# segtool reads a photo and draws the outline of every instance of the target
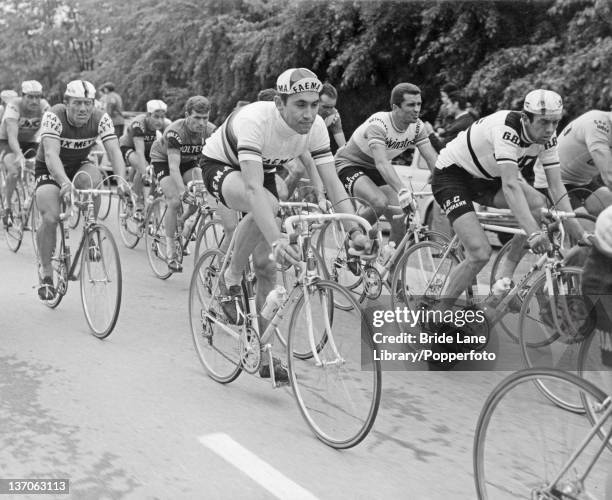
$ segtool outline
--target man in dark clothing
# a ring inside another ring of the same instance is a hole
[[[449,103],[447,107],[449,114],[455,118],[445,127],[439,130],[439,135],[442,142],[446,144],[456,137],[460,132],[467,129],[475,120],[474,116],[467,109],[467,101],[463,94],[459,91],[453,91],[448,94]]]

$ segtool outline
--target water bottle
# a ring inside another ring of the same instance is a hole
[[[287,294],[285,288],[281,285],[277,285],[274,289],[270,291],[266,299],[265,304],[261,311],[261,316],[267,320],[271,320],[274,316],[279,308],[286,298]]]

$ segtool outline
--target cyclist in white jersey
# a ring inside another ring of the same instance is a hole
[[[208,191],[229,208],[248,213],[237,226],[235,251],[224,277],[224,309],[229,321],[237,323],[240,304],[240,285],[242,272],[251,253],[257,280],[257,309],[261,309],[276,280],[276,264],[268,258],[271,250],[275,260],[297,264],[299,255],[278,228],[275,216],[278,200],[274,173],[278,167],[297,157],[309,168],[311,156],[332,201],[341,201],[346,195],[335,173],[328,135],[323,119],[317,114],[321,83],[313,72],[304,68],[293,68],[282,73],[277,80],[277,95],[272,102],[254,102],[234,111],[204,145],[202,168],[203,178]],[[367,237],[353,228],[350,232],[356,247],[363,248],[367,247]],[[273,365],[276,380],[288,380],[287,372],[278,359]],[[262,377],[270,377],[270,365],[263,365],[259,372]],[[352,211],[348,202],[340,203],[340,210]],[[264,329],[266,325],[260,320],[260,326]]]
[[[606,207],[612,205],[612,111],[592,110],[583,114],[568,124],[558,137],[558,149],[561,166],[561,178],[570,196],[570,202],[574,208],[583,205],[590,214],[597,215]],[[535,168],[534,188],[546,188],[544,167],[538,163]]]
[[[555,130],[562,115],[562,99],[557,93],[547,90],[538,89],[527,94],[522,112],[512,111],[500,111],[479,120],[463,131],[441,151],[432,180],[432,190],[437,201],[445,212],[464,247],[466,258],[450,274],[445,296],[451,305],[469,285],[488,261],[491,254],[491,247],[474,211],[473,201],[489,206],[511,209],[521,227],[528,236],[527,241],[533,252],[544,253],[550,245],[547,235],[540,230],[539,220],[540,210],[546,203],[545,197],[521,179],[519,173],[522,169],[532,167],[538,157],[547,169],[548,184],[555,197],[562,198],[563,191],[558,166],[557,142]],[[579,239],[584,236],[580,225],[569,219],[566,226],[571,235]],[[561,210],[572,210],[566,196],[559,206]],[[516,239],[513,254],[520,255],[522,240]],[[504,276],[511,277],[513,269],[505,269]]]
[[[338,150],[335,157],[335,162],[339,177],[348,193],[352,196],[365,199],[372,207],[375,213],[368,211],[361,214],[373,224],[383,213],[391,225],[391,239],[398,243],[403,235],[403,221],[392,217],[398,213],[389,206],[409,206],[412,200],[411,190],[403,184],[390,161],[407,149],[417,147],[432,171],[438,155],[429,140],[427,131],[419,116],[421,105],[421,95],[419,87],[409,83],[400,83],[393,88],[390,99],[391,111],[375,113],[356,129],[346,145]]]

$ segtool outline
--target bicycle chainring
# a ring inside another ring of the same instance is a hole
[[[366,266],[364,269],[364,293],[367,298],[373,300],[377,299],[381,295],[382,291],[382,278],[379,272],[375,267],[371,266]]]
[[[253,374],[257,373],[261,362],[261,346],[259,338],[255,331],[250,326],[242,329],[240,334],[239,347],[242,368],[248,373]]]

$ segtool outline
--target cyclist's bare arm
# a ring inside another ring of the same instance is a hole
[[[134,145],[134,149],[138,157],[140,165],[146,168],[147,163],[145,157],[145,145],[143,137],[134,137],[133,140]]]
[[[18,139],[18,120],[11,118],[5,118],[8,139],[8,143],[11,150],[15,155],[16,159],[19,159],[22,155],[22,154]]]
[[[522,229],[529,235],[539,231],[540,227],[532,215],[522,189],[519,182],[519,170],[517,164],[510,162],[500,163],[500,167],[502,183],[502,190],[509,207],[515,216]]]
[[[418,150],[421,155],[425,160],[431,173],[433,173],[438,156],[438,154],[430,142],[428,141],[418,146]]]
[[[60,158],[60,147],[61,145],[59,137],[43,137],[42,142],[45,153],[45,162],[49,171],[57,183],[61,186],[71,182],[66,174],[63,164]]]
[[[370,147],[376,168],[380,173],[387,184],[396,192],[398,192],[405,188],[405,187],[397,174],[390,160],[386,156],[385,146],[377,143],[370,145]]]
[[[183,193],[185,189],[184,183],[180,171],[181,151],[178,149],[168,147],[167,152],[167,156],[169,168],[170,176],[173,180],[176,185],[179,194]]]
[[[102,142],[113,169],[114,173],[118,175],[124,179],[126,178],[125,165],[121,152],[118,140],[116,137],[112,137],[112,138]]]
[[[550,195],[552,199],[557,201],[556,209],[566,212],[572,212],[573,210],[570,203],[569,198],[561,177],[561,171],[558,165],[554,167],[545,169],[544,170]],[[579,240],[583,238],[584,229],[576,219],[568,218],[563,223],[574,239]]]
[[[597,147],[594,149],[589,149],[591,156],[601,175],[605,185],[612,190],[612,145],[602,144],[597,143]]]
[[[346,143],[346,139],[343,131],[341,131],[333,135],[334,139],[335,140],[338,147],[339,148],[345,145]]]
[[[312,185],[315,190],[317,194],[317,201],[321,203],[325,201],[325,187],[314,162],[311,155],[308,152],[299,156],[298,157],[306,169],[306,173],[310,180]]]

